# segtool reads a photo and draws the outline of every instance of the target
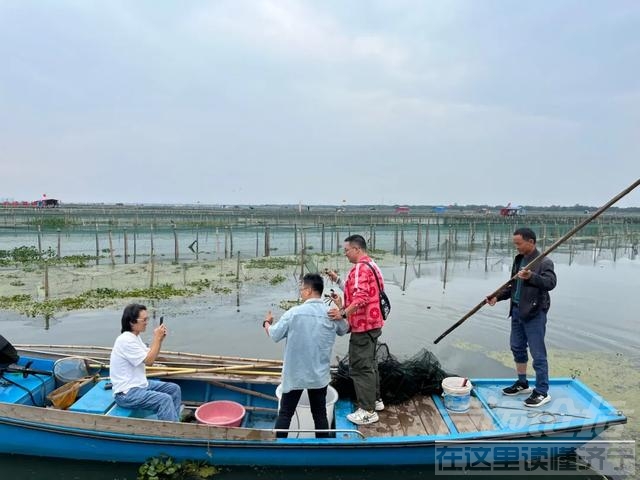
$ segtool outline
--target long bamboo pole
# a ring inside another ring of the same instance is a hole
[[[66,350],[80,350],[84,351],[99,350],[109,354],[111,347],[99,346],[73,345],[39,344],[14,344],[15,348],[24,352],[37,353],[58,353],[71,354],[71,352],[63,352]],[[204,359],[234,362],[267,363],[281,364],[284,362],[280,359],[265,359],[248,357],[202,354],[194,353],[162,350],[159,354],[158,358],[164,358],[172,356],[183,357],[188,357],[196,359]]]
[[[256,364],[245,364],[243,365],[237,365],[220,367],[206,368],[201,369],[197,368],[181,369],[161,372],[151,373],[146,376],[152,378],[176,375],[182,375],[204,373],[219,373],[239,371],[243,374],[247,374],[247,369],[260,368],[268,367],[272,365]],[[250,374],[258,375],[259,374],[273,374],[280,375],[280,372],[250,372]]]
[[[246,388],[240,387],[217,381],[213,380],[209,380],[208,382],[216,386],[223,388],[241,393],[243,393],[265,399],[272,400],[277,402],[278,401],[277,397],[254,391]]]
[[[598,217],[619,200],[635,189],[640,183],[640,178],[631,185],[614,197],[608,202],[597,210],[595,213],[573,228],[527,265],[523,268],[528,270],[536,266],[539,262],[585,226]],[[516,274],[485,298],[464,316],[437,338],[434,342],[435,345],[483,307],[487,302],[486,298],[491,298],[496,296],[517,278]]]

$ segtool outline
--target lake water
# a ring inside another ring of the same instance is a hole
[[[576,253],[570,264],[566,253],[555,256],[558,287],[552,293],[552,306],[548,316],[547,340],[551,359],[550,368],[552,377],[574,373],[609,400],[616,402],[629,418],[629,435],[637,441],[638,424],[637,411],[640,406],[638,367],[640,363],[640,332],[638,328],[640,263],[638,258],[619,256],[615,262],[608,256],[594,260],[591,250]],[[436,346],[432,341],[508,278],[512,255],[510,251],[491,259],[488,272],[484,266],[484,259],[459,259],[449,263],[445,287],[443,261],[410,264],[406,290],[401,292],[405,268],[401,265],[383,267],[393,311],[381,338],[397,357],[406,358],[424,348],[432,349],[447,371],[471,377],[513,377],[513,370],[507,359],[509,323],[507,313],[508,302],[501,302],[493,308],[486,306]],[[164,349],[281,359],[282,346],[269,340],[260,327],[264,314],[270,308],[278,316],[282,313],[277,306],[282,298],[295,298],[297,290],[293,275],[277,287],[268,285],[243,290],[241,308],[237,309],[234,295],[165,300],[153,306],[164,318],[169,330]],[[122,305],[112,309],[64,313],[51,320],[47,330],[44,320],[7,312],[0,315],[0,332],[14,343],[86,344],[110,346],[118,334]],[[40,479],[126,479],[134,479],[137,466],[15,457],[0,456],[1,478]],[[278,478],[341,479],[364,478],[387,479],[389,475],[413,478],[423,478],[434,475],[424,468],[404,468],[391,470],[347,469],[297,469],[293,470],[237,468],[226,470],[216,478]],[[339,338],[334,353],[344,355],[347,349],[347,339]],[[635,388],[618,384],[623,378],[635,383]],[[578,478],[598,478],[587,474]]]

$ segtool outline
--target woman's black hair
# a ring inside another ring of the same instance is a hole
[[[132,331],[132,324],[136,323],[139,317],[141,311],[145,311],[147,310],[146,306],[139,304],[134,303],[126,306],[123,312],[121,323],[121,333],[128,331]]]

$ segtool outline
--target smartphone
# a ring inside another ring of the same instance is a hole
[[[159,321],[159,325],[163,325],[164,318],[165,317],[161,316]]]

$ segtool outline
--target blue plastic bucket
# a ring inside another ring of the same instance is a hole
[[[452,413],[464,413],[468,411],[470,406],[470,393],[473,387],[471,383],[468,379],[460,377],[448,377],[442,380],[443,398],[445,408]]]

